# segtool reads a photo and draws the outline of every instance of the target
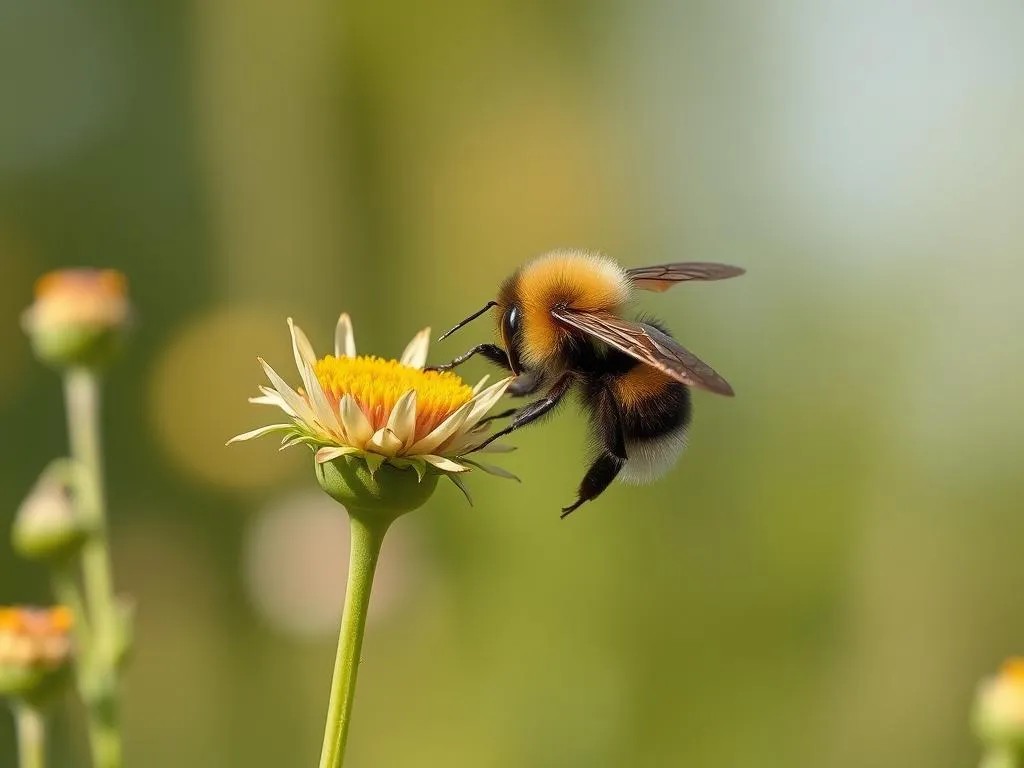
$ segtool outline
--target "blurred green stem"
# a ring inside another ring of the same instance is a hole
[[[353,703],[360,655],[374,574],[384,538],[391,521],[378,519],[373,513],[363,514],[350,510],[350,554],[347,587],[331,690],[320,764],[320,768],[338,768],[342,767]]]
[[[117,665],[119,625],[113,585],[105,509],[100,431],[100,387],[97,372],[84,368],[74,368],[66,373],[64,383],[71,454],[79,469],[79,479],[74,494],[82,518],[94,531],[82,551],[82,570],[90,632],[87,654],[80,655],[82,696],[88,712],[88,727],[94,768],[120,768],[122,761],[118,716]]]
[[[88,655],[89,645],[89,623],[81,593],[75,578],[74,567],[71,563],[61,563],[53,567],[53,590],[58,602],[70,609],[74,618],[73,630],[75,635],[75,644],[79,655]]]
[[[42,714],[37,708],[23,702],[18,702],[13,706],[18,740],[19,768],[45,768],[45,724]]]

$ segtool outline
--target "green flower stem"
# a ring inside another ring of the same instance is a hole
[[[341,768],[343,761],[355,691],[358,667],[373,579],[382,544],[392,518],[375,516],[372,512],[364,515],[349,509],[351,540],[347,587],[333,676],[323,746],[319,768]]]
[[[23,702],[19,702],[14,705],[14,714],[16,723],[19,757],[19,768],[45,768],[45,724],[41,712],[36,708]]]
[[[95,370],[74,367],[65,374],[65,393],[71,454],[79,469],[80,478],[75,488],[79,514],[94,531],[82,551],[82,573],[91,633],[88,652],[79,662],[83,666],[81,678],[87,689],[81,691],[88,713],[88,727],[94,768],[120,768],[122,761],[118,714],[116,667],[119,644],[119,624],[114,592],[106,522],[99,420],[100,416],[99,381]]]
[[[74,568],[71,563],[60,563],[53,566],[52,573],[52,581],[54,593],[58,602],[70,609],[74,619],[73,630],[75,637],[75,644],[79,654],[88,654],[89,648],[89,623],[81,593],[75,578]]]

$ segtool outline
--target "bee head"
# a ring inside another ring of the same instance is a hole
[[[511,304],[505,310],[502,316],[500,326],[500,333],[513,373],[518,376],[523,372],[520,360],[520,347],[521,343],[520,332],[521,311],[516,304]]]

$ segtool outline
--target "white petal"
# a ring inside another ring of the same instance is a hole
[[[490,374],[485,374],[477,384],[473,387],[472,391],[473,395],[476,395],[483,390],[490,377]]]
[[[248,398],[249,402],[255,404],[272,405],[278,407],[290,416],[296,419],[296,415],[277,391],[271,388],[260,386],[259,389],[263,394],[260,396]]]
[[[321,425],[328,431],[339,438],[343,439],[345,435],[339,415],[327,397],[318,379],[310,366],[305,365],[303,375],[305,387],[312,401],[317,418]]]
[[[316,355],[307,337],[301,329],[294,324],[293,320],[289,317],[287,321],[291,335],[294,356],[297,370],[301,373],[303,369],[303,363],[311,367],[316,363]]]
[[[419,332],[406,347],[400,359],[401,364],[415,368],[422,369],[425,365],[428,353],[430,328],[428,327]]]
[[[284,438],[279,449],[281,451],[299,445],[309,443],[312,439],[308,435],[294,434]]]
[[[474,407],[464,426],[464,429],[472,429],[487,413],[502,396],[515,377],[508,377],[482,391],[473,398]]]
[[[392,410],[387,423],[387,429],[397,437],[401,442],[402,447],[407,447],[414,441],[416,420],[416,390],[410,390],[401,395]]]
[[[339,318],[335,332],[335,357],[356,357],[356,351],[353,327],[350,319],[347,313],[342,313]]]
[[[366,444],[366,449],[387,457],[391,457],[396,456],[403,446],[403,441],[388,428],[384,427],[373,434]]]
[[[423,438],[408,448],[407,454],[414,455],[431,453],[460,430],[473,409],[475,403],[471,401],[466,403],[448,417]]]
[[[261,427],[233,437],[225,444],[227,445],[256,438],[278,431],[293,429],[295,425],[287,424],[274,424]]]
[[[346,393],[342,398],[340,404],[340,415],[348,443],[361,449],[373,434],[372,426],[351,394]]]
[[[483,463],[468,459],[463,457],[462,460],[466,463],[492,475],[521,482],[520,478],[514,474],[500,467]]]
[[[336,447],[323,447],[317,450],[315,457],[315,462],[319,464],[325,463],[333,460],[341,456],[347,455],[360,452],[359,450],[350,446],[338,446]]]
[[[338,416],[324,392],[322,387],[313,370],[316,360],[315,352],[303,331],[289,317],[287,320],[291,334],[294,359],[304,387],[318,421],[325,430],[338,437],[344,437]]]
[[[282,379],[262,358],[258,358],[272,384],[278,393],[296,416],[302,421],[311,426],[316,422],[315,414],[309,404]]]
[[[469,471],[469,467],[442,456],[428,454],[420,457],[425,461],[441,471],[451,473],[464,472]]]
[[[468,490],[468,489],[462,479],[457,475],[453,474],[449,474],[445,476],[448,477],[464,495],[471,507],[473,506],[473,502]]]

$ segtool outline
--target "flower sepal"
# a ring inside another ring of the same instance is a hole
[[[334,499],[346,507],[350,514],[369,515],[389,523],[406,513],[421,507],[430,497],[436,488],[440,474],[429,470],[419,471],[412,465],[405,467],[396,466],[391,459],[380,464],[373,471],[366,460],[374,454],[357,455],[347,454],[315,465],[316,477],[323,490]]]

